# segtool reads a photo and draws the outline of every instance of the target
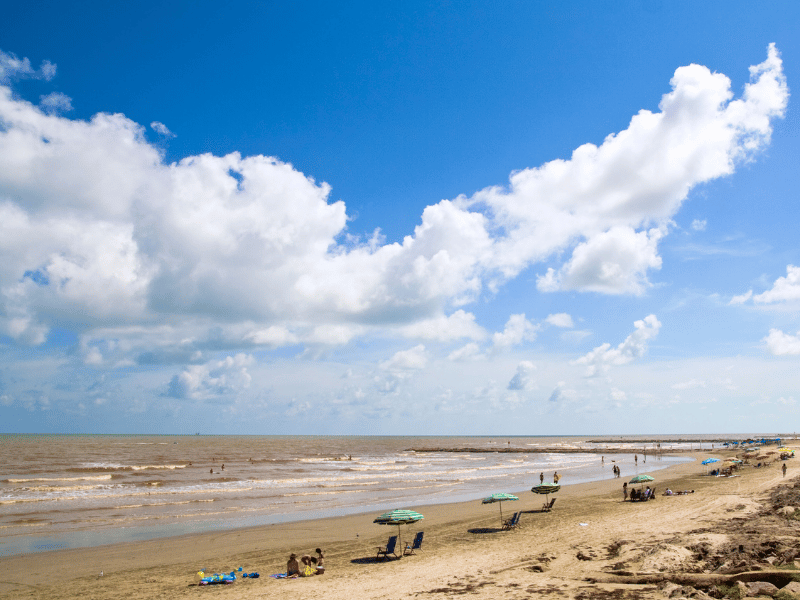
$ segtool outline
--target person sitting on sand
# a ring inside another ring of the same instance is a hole
[[[665,496],[669,496],[673,495],[673,493],[671,489],[667,488],[665,492],[664,493]]]
[[[297,555],[292,552],[287,563],[286,577],[297,577],[300,573],[299,565],[297,559]]]
[[[644,494],[644,499],[645,501],[649,500],[652,492],[651,493],[651,488],[648,486],[645,491]]]
[[[305,577],[312,576],[316,574],[316,567],[311,565],[317,562],[317,559],[308,555],[304,555],[301,559],[303,566],[300,570],[299,574],[301,577]]]
[[[316,573],[319,575],[324,574],[325,570],[324,563],[324,556],[323,552],[320,548],[316,548],[315,551],[318,555],[316,562]]]

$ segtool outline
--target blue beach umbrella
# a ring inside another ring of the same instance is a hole
[[[505,493],[495,493],[488,497],[483,499],[481,503],[486,504],[500,502],[500,517],[501,527],[503,522],[502,517],[502,501],[514,501],[518,500],[518,497],[511,494]]]
[[[708,465],[720,461],[720,459],[713,457],[709,457],[701,462],[701,465],[703,465],[707,467],[707,475],[708,473]]]

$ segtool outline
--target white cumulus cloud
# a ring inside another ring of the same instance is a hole
[[[524,314],[515,314],[510,316],[506,324],[503,332],[496,332],[492,338],[493,344],[496,349],[509,348],[520,344],[524,341],[533,341],[536,337],[538,327],[529,321]]]
[[[533,376],[536,371],[536,366],[530,361],[521,361],[518,365],[515,374],[509,382],[507,389],[514,391],[523,391],[533,389],[535,386],[535,381]]]
[[[167,138],[172,138],[177,136],[163,123],[156,121],[150,123],[150,127],[160,135]]]
[[[65,112],[71,111],[73,109],[70,97],[60,92],[54,92],[40,97],[40,105],[44,111],[48,113]]]
[[[449,316],[441,315],[437,317],[416,322],[401,328],[401,332],[405,337],[447,341],[462,339],[482,340],[487,336],[484,329],[476,323],[474,314],[459,309]]]
[[[773,328],[763,340],[765,342],[770,353],[777,356],[784,355],[800,355],[800,332],[796,335],[787,334],[780,330]]]
[[[643,356],[647,349],[648,343],[658,335],[661,325],[655,315],[648,315],[647,317],[634,323],[635,331],[616,347],[612,348],[609,342],[595,348],[587,354],[573,362],[574,365],[586,365],[586,376],[591,377],[606,372],[613,366],[623,365]]]
[[[638,232],[629,227],[615,227],[608,231],[595,235],[587,241],[576,246],[569,262],[557,272],[552,268],[537,279],[537,286],[540,291],[546,292],[562,290],[579,290],[599,292],[609,294],[631,294],[638,295],[644,292],[648,284],[646,275],[649,269],[659,269],[662,261],[657,252],[657,243],[664,233],[656,229]]]
[[[707,221],[699,219],[694,219],[691,224],[691,228],[695,231],[705,231],[707,226]]]
[[[206,399],[235,394],[250,387],[252,379],[247,368],[254,363],[254,358],[250,355],[238,354],[218,361],[212,361],[202,365],[191,365],[178,375],[174,376],[169,384],[167,395],[178,398]]]
[[[776,280],[771,289],[757,295],[753,296],[753,303],[767,303],[790,302],[800,300],[800,268],[793,265],[787,265],[787,275]]]
[[[391,359],[380,364],[381,368],[391,371],[402,371],[423,369],[427,363],[427,353],[424,345],[420,344],[408,350],[399,351],[393,355]]]
[[[56,75],[56,65],[46,60],[42,62],[41,67],[37,70],[32,67],[29,58],[19,59],[16,55],[0,50],[0,84],[8,84],[11,80],[25,78],[50,80]]]
[[[563,328],[570,328],[574,327],[574,323],[572,318],[570,314],[564,313],[559,313],[555,314],[551,314],[544,320],[549,324],[556,327]]]
[[[509,278],[530,264],[571,247],[575,249],[566,266],[549,272],[540,282],[540,290],[571,289],[591,289],[607,293],[640,293],[647,286],[646,271],[661,265],[654,249],[660,237],[648,224],[666,225],[695,185],[732,173],[738,162],[747,160],[770,140],[771,130],[770,119],[783,115],[789,97],[781,61],[774,44],[769,46],[767,60],[750,69],[751,79],[741,98],[734,100],[728,77],[695,64],[677,69],[671,81],[673,90],[662,98],[657,114],[644,109],[634,116],[626,130],[608,136],[599,147],[588,143],[576,149],[569,160],[556,160],[512,174],[509,188],[490,187],[461,202],[464,206],[482,205],[508,234],[496,242],[497,250],[491,255],[492,266]],[[604,254],[603,260],[594,260],[587,250],[597,248]]]

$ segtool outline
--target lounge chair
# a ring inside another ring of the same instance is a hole
[[[385,547],[378,547],[377,558],[380,558],[382,554],[385,560],[389,554],[393,554],[396,558],[400,558],[395,551],[397,540],[397,536],[391,536],[388,540]]]
[[[421,545],[423,540],[424,532],[418,532],[415,536],[413,541],[411,545],[407,544],[403,552],[403,555],[413,555],[415,552],[415,550],[421,550]]]
[[[502,529],[505,530],[509,530],[515,528],[519,526],[519,522],[522,512],[515,512],[510,519],[506,520],[503,524]]]
[[[554,498],[547,502],[542,506],[541,512],[549,512],[552,508],[556,500],[556,498]]]

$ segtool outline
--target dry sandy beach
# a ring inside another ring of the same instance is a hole
[[[399,560],[376,561],[374,552],[397,529],[373,524],[374,513],[86,549],[66,550],[0,559],[0,598],[105,599],[199,598],[205,597],[237,599],[282,598],[371,599],[468,597],[473,598],[672,598],[735,595],[745,586],[733,581],[740,572],[738,579],[772,581],[779,589],[791,580],[796,554],[800,560],[800,521],[784,516],[783,506],[800,506],[800,463],[790,458],[785,479],[778,460],[763,468],[744,466],[735,478],[709,477],[697,460],[656,472],[657,501],[642,503],[622,502],[622,478],[571,486],[565,479],[552,513],[539,512],[544,498],[525,491],[517,502],[503,504],[504,517],[522,509],[521,526],[515,531],[500,531],[498,507],[474,502],[414,508],[426,519],[402,529],[403,540],[424,529],[423,551]],[[267,575],[284,571],[289,553],[312,554],[315,547],[326,549],[326,575],[292,580],[274,580]],[[196,586],[193,576],[202,567],[209,573],[228,572],[241,566],[248,572],[259,571],[260,579],[239,578],[234,585]],[[666,497],[660,494],[668,487],[674,490],[695,489],[695,494]],[[714,454],[730,457],[731,451]]]

